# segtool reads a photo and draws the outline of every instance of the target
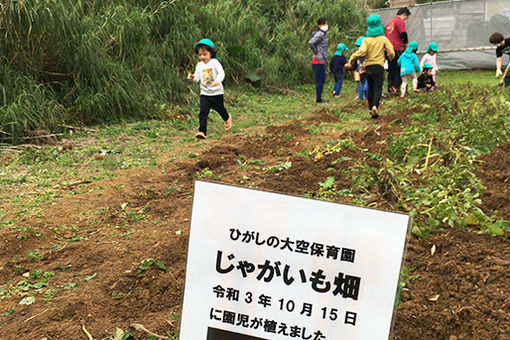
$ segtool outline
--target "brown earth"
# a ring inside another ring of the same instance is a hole
[[[22,296],[0,300],[0,312],[16,306],[16,312],[0,318],[0,339],[87,339],[83,327],[96,339],[111,338],[116,328],[129,329],[138,339],[147,338],[147,334],[129,327],[135,322],[158,334],[173,334],[179,324],[172,316],[180,313],[185,265],[193,179],[202,176],[228,183],[299,195],[318,196],[319,184],[329,176],[335,176],[337,189],[349,188],[353,180],[342,172],[361,161],[379,168],[379,162],[368,157],[368,153],[380,153],[386,147],[385,140],[409,122],[408,112],[383,116],[377,121],[368,123],[368,129],[360,132],[332,128],[311,136],[306,127],[312,124],[338,122],[338,118],[324,110],[307,120],[293,121],[282,125],[250,130],[242,135],[227,135],[217,141],[209,141],[209,148],[195,147],[198,158],[168,159],[163,154],[155,169],[135,169],[119,172],[121,176],[93,184],[105,189],[79,193],[78,189],[87,189],[86,184],[73,188],[62,188],[61,198],[43,209],[42,214],[25,219],[17,224],[39,230],[40,238],[29,232],[23,241],[8,228],[1,228],[0,271],[1,283],[18,282],[24,278],[14,270],[17,264],[26,272],[36,269],[55,272],[55,276],[48,279],[49,287],[57,288],[52,298],[45,297],[43,292],[36,293],[37,302],[27,306],[17,304]],[[425,339],[510,339],[510,246],[506,240],[475,232],[445,227],[444,231],[425,239],[410,238],[406,260],[409,275],[397,313],[393,336],[394,340]],[[477,175],[488,188],[482,198],[485,211],[498,210],[500,215],[510,220],[510,206],[508,190],[510,143],[479,159],[484,162]],[[323,140],[335,141],[349,138],[358,148],[345,147],[318,158],[298,155],[305,149],[311,151]],[[371,207],[391,209],[395,199],[384,187],[380,187],[379,193],[365,198]],[[138,274],[140,262],[148,257],[166,264],[165,272],[154,266]],[[292,168],[272,173],[268,168],[292,161]],[[42,259],[26,257],[34,249],[39,249]],[[340,201],[351,204],[353,197],[345,196]],[[76,283],[76,289],[65,289],[68,283]]]
[[[505,144],[500,146],[492,152],[478,158],[480,165],[477,172],[477,176],[487,188],[482,195],[482,199],[484,203],[484,212],[488,213],[495,212],[504,219],[510,220],[510,144]]]

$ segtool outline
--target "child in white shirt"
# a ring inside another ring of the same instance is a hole
[[[425,54],[422,58],[420,64],[421,69],[426,64],[430,64],[432,67],[432,77],[435,82],[435,76],[437,71],[439,70],[436,61],[436,55],[438,51],[438,47],[436,42],[431,42],[428,46],[428,47]]]
[[[199,130],[194,137],[201,139],[207,139],[207,119],[211,108],[218,112],[224,121],[224,126],[227,131],[232,127],[232,117],[228,114],[224,104],[224,90],[222,84],[225,74],[223,69],[217,57],[214,45],[212,41],[208,39],[203,39],[194,45],[195,51],[200,61],[196,66],[195,73],[188,72],[187,78],[195,82],[200,82],[200,90],[201,88],[200,99]]]

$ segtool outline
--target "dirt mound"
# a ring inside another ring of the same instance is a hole
[[[477,176],[487,188],[482,194],[481,198],[483,205],[483,209],[485,213],[490,215],[497,210],[498,215],[510,221],[510,166],[510,144],[505,144],[499,146],[490,153],[478,157],[480,164],[476,173]]]
[[[448,228],[444,232],[438,233],[426,239],[410,239],[405,266],[409,269],[408,282],[402,295],[402,303],[398,309],[393,339],[397,340],[420,339],[470,339],[492,339],[497,340],[510,339],[510,296],[507,291],[510,280],[510,245],[497,238],[455,228]],[[435,252],[431,251],[434,246]]]

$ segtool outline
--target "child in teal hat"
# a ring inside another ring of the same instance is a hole
[[[435,82],[432,76],[432,72],[433,66],[427,63],[423,65],[423,69],[422,72],[418,78],[418,83],[417,87],[420,92],[433,91],[435,86]]]
[[[393,60],[395,53],[392,44],[384,35],[384,29],[382,25],[380,17],[376,14],[372,14],[367,19],[367,36],[362,40],[360,48],[352,54],[346,68],[352,68],[354,60],[361,57],[365,57],[365,63],[366,75],[368,86],[368,92],[367,96],[369,112],[372,118],[379,118],[379,106],[382,93],[382,88],[384,80],[384,63],[387,55],[388,60]]]
[[[379,36],[384,35],[384,28],[381,21],[380,17],[376,14],[371,14],[367,19],[367,27],[366,36],[369,37],[375,37]]]
[[[207,133],[207,119],[211,108],[218,112],[224,121],[224,129],[229,130],[232,126],[232,117],[228,113],[224,105],[224,91],[222,83],[224,79],[225,75],[224,71],[216,55],[215,47],[212,41],[208,39],[202,39],[193,46],[200,61],[196,66],[194,74],[188,71],[187,79],[200,83],[200,102],[199,125],[199,130],[194,137],[201,139],[206,139]]]
[[[422,58],[420,64],[421,67],[426,64],[430,64],[432,67],[432,76],[435,82],[435,80],[436,74],[439,69],[438,68],[436,60],[436,56],[438,51],[438,46],[436,42],[431,42],[428,46],[425,54]]]
[[[402,79],[401,89],[401,93],[400,97],[404,97],[406,92],[407,84],[410,78],[412,80],[413,89],[416,93],[418,91],[417,86],[418,85],[417,80],[416,72],[420,73],[421,69],[416,53],[418,49],[418,43],[412,40],[404,53],[399,57],[398,62],[400,66],[400,72]]]
[[[336,51],[330,62],[330,70],[335,78],[335,83],[334,88],[333,95],[337,98],[341,97],[340,93],[342,88],[344,73],[343,72],[344,66],[347,62],[347,61],[344,55],[348,48],[342,43],[337,45]]]

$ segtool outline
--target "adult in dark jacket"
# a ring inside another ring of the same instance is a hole
[[[395,94],[397,93],[402,81],[400,74],[400,68],[397,62],[401,54],[404,52],[409,41],[406,30],[405,22],[411,14],[410,10],[406,7],[399,9],[396,16],[387,23],[385,27],[385,36],[389,39],[393,46],[395,52],[395,56],[392,60],[388,62],[388,75],[387,79],[388,83],[388,92]]]
[[[326,34],[328,27],[328,22],[326,18],[322,17],[318,19],[318,29],[312,34],[312,38],[308,42],[308,44],[313,51],[312,66],[314,74],[316,87],[316,102],[321,103],[328,102],[322,98],[322,93],[325,80],[326,66],[327,58],[328,40]]]

